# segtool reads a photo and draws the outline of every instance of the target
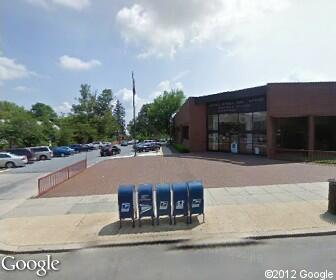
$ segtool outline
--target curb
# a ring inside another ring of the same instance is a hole
[[[169,250],[182,250],[214,248],[225,247],[233,247],[246,246],[261,245],[265,243],[264,240],[292,238],[299,238],[319,236],[327,236],[336,235],[336,230],[326,230],[324,231],[309,231],[279,232],[272,234],[267,234],[263,233],[255,235],[247,235],[238,237],[234,239],[231,237],[227,239],[219,238],[210,238],[201,240],[185,239],[187,238],[164,239],[118,243],[112,243],[107,241],[101,242],[78,243],[51,245],[45,245],[45,247],[39,246],[12,246],[4,244],[0,244],[0,254],[28,254],[51,253],[58,253],[76,251],[84,249],[104,248],[137,246],[154,245],[173,245]]]

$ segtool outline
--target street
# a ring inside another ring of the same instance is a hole
[[[45,175],[70,165],[86,158],[87,156],[88,163],[88,167],[100,161],[113,158],[128,156],[132,156],[133,152],[131,145],[125,147],[121,147],[121,152],[118,156],[108,157],[100,157],[98,149],[87,153],[83,152],[72,156],[61,158],[57,157],[50,160],[42,161],[38,161],[21,168],[15,168],[6,170],[0,168],[0,216],[20,204],[26,199],[36,195],[37,193],[37,179]]]
[[[336,251],[336,240],[335,236],[314,237],[279,239],[262,241],[256,245],[229,247],[222,247],[210,249],[184,250],[177,250],[174,245],[161,245],[91,249],[61,253],[50,253],[52,258],[60,261],[59,272],[50,271],[43,279],[123,279],[146,279],[150,280],[163,279],[242,279],[259,280],[266,279],[265,270],[284,270],[285,276],[288,269],[288,277],[278,277],[278,279],[336,279],[335,273]],[[12,272],[0,271],[0,279],[38,279],[35,271]],[[304,278],[305,272],[322,272],[327,270],[335,275],[331,278],[317,278]],[[32,255],[15,255],[15,260],[45,260],[48,253]],[[273,275],[275,280],[275,271]]]

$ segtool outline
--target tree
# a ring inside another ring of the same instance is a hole
[[[113,116],[114,116],[119,127],[119,131],[118,132],[122,134],[125,134],[125,109],[120,101],[117,98],[117,101],[115,107],[113,111]]]
[[[57,114],[49,105],[42,103],[39,102],[32,105],[30,112],[38,122],[41,127],[43,134],[49,143],[51,142],[52,144],[56,142],[57,140],[59,127],[57,125],[59,121]]]
[[[152,120],[151,120],[149,115],[149,111],[152,105],[152,103],[148,103],[150,104],[144,104],[141,109],[137,116],[136,121],[136,132],[137,138],[150,138],[154,136],[158,135],[158,132],[153,125]],[[134,129],[133,120],[128,124],[128,131],[129,131],[132,136],[134,132]]]
[[[83,143],[96,140],[111,140],[113,136],[117,134],[118,126],[116,121],[112,113],[113,107],[113,94],[111,89],[105,89],[99,94],[96,92],[92,93],[90,85],[86,84],[82,84],[80,88],[80,97],[77,99],[78,103],[72,106],[72,113],[67,118],[66,126],[63,122],[61,130],[63,129],[67,130],[67,133],[61,133],[63,138],[67,136],[70,130],[73,132],[72,141],[80,143]]]
[[[154,127],[160,134],[165,135],[169,135],[170,129],[170,122],[173,114],[177,112],[182,105],[185,99],[184,92],[181,90],[173,90],[169,91],[165,91],[159,96],[155,98],[148,111],[149,118]]]
[[[44,121],[49,120],[47,121],[55,122],[53,123],[57,122],[58,117],[55,111],[50,106],[39,102],[32,105],[31,110],[30,110],[34,117],[39,120]]]
[[[2,101],[0,104],[0,138],[2,143],[6,143],[8,147],[15,147],[32,146],[42,144],[47,144],[49,139],[44,135],[41,123],[38,122],[31,113],[13,103]]]

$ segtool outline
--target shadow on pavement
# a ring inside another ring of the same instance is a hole
[[[320,218],[325,221],[331,224],[336,224],[336,215],[330,214],[330,213],[326,211],[326,212],[320,215]]]
[[[218,152],[207,152],[205,153],[175,153],[167,155],[164,155],[164,157],[171,157],[191,159],[196,159],[212,161],[227,163],[244,166],[258,166],[267,165],[284,164],[293,163],[293,161],[289,161],[270,159],[263,156],[237,154]]]
[[[200,225],[200,223],[197,217],[193,217],[192,224],[186,224],[186,217],[176,217],[176,225],[169,225],[169,217],[165,218],[160,218],[160,225],[156,225],[156,218],[155,220],[154,227],[150,218],[145,218],[141,219],[142,226],[140,228],[137,220],[133,229],[131,220],[123,220],[121,229],[119,226],[119,221],[114,222],[105,226],[99,231],[98,236],[108,236],[122,234],[133,234],[142,233],[165,232],[170,232],[182,230],[189,230],[194,228]]]

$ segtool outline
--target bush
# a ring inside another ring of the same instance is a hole
[[[188,153],[190,152],[189,148],[188,148],[181,144],[173,143],[172,146],[174,149],[180,153]]]

